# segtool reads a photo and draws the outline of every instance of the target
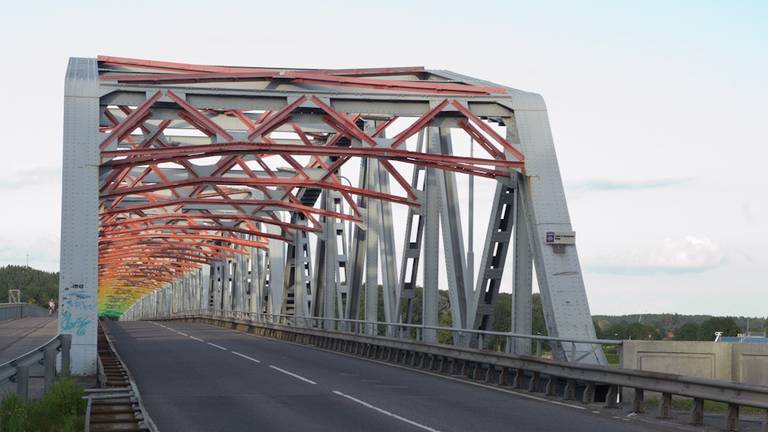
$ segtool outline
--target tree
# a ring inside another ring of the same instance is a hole
[[[39,270],[24,266],[8,265],[10,266],[0,267],[0,302],[8,302],[8,289],[19,289],[21,292],[21,302],[43,305],[47,304],[49,298],[58,299],[58,289],[59,277],[58,273],[52,273]]]
[[[737,336],[740,332],[740,328],[732,317],[712,317],[701,323],[698,336],[698,340],[714,340],[715,336],[715,332],[722,332],[722,336]]]
[[[629,324],[626,328],[627,338],[635,340],[656,340],[660,339],[660,331],[656,328],[650,325],[645,324],[637,322]]]
[[[693,322],[684,324],[675,331],[674,340],[692,341],[699,340],[700,329],[700,325]]]

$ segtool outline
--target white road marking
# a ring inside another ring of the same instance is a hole
[[[213,343],[208,342],[207,344],[214,347],[219,349],[222,350],[227,350],[227,348],[221,346]]]
[[[185,333],[178,331],[177,332],[178,334],[183,336],[188,337],[189,335]]]
[[[438,430],[411,420],[405,418],[393,413],[383,409],[375,406],[356,398],[335,390],[331,393],[341,396],[357,403],[361,405],[406,423],[421,429],[432,432],[440,432]]]
[[[193,336],[190,336],[191,339],[201,342],[205,342],[203,340]]]
[[[261,363],[260,360],[258,360],[256,359],[240,353],[239,352],[231,351],[233,354],[243,358],[247,359],[256,363]]]
[[[548,400],[548,402],[554,404],[567,407],[573,408],[575,409],[586,410],[586,408],[581,406],[575,405],[570,404],[552,400]]]
[[[313,385],[317,384],[317,383],[313,381],[301,376],[283,369],[273,365],[270,365],[269,367],[283,373]]]

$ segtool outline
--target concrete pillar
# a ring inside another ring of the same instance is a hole
[[[72,58],[69,62],[65,83],[61,236],[59,302],[59,333],[72,335],[72,353],[71,372],[75,375],[91,375],[96,373],[97,351],[98,235],[99,175],[99,144],[102,138],[99,132],[99,101],[97,64],[95,59]]]

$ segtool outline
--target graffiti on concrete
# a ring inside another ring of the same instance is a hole
[[[64,310],[61,315],[61,329],[65,331],[73,330],[73,333],[79,336],[85,336],[87,327],[92,321],[83,317],[78,317],[73,319],[70,310]]]
[[[70,331],[77,336],[85,336],[88,327],[92,322],[91,318],[87,318],[96,306],[95,296],[91,293],[85,290],[85,284],[74,284],[69,287],[65,287],[61,302],[60,325],[61,331]]]

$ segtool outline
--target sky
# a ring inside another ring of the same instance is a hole
[[[332,68],[419,65],[458,72],[545,96],[591,307],[594,314],[654,313],[665,312],[768,316],[768,202],[764,172],[768,155],[768,1],[524,2],[381,1],[348,3],[339,1],[245,2],[154,1],[102,2],[17,2],[4,6],[0,21],[0,126],[4,132],[0,162],[0,264],[25,264],[48,270],[58,270],[61,181],[63,80],[68,57],[94,57],[98,54],[208,64]]]

